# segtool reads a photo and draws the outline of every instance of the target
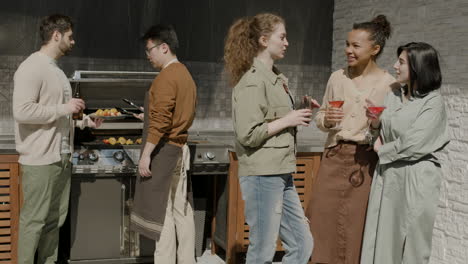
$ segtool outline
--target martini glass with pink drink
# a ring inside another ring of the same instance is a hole
[[[333,101],[329,101],[329,105],[330,105],[335,108],[341,108],[344,103],[344,101],[342,100],[335,100]]]
[[[335,96],[337,97],[332,97],[334,98],[328,101],[329,107],[338,108],[338,109],[342,108],[342,107],[344,103],[344,99],[341,97]],[[337,122],[335,126],[330,129],[338,130],[341,130],[342,128],[341,122]]]
[[[369,106],[368,108],[370,112],[376,115],[377,115],[384,111],[387,108],[384,106]]]
[[[368,106],[367,108],[372,114],[377,115],[381,114],[386,108],[385,106],[380,106],[370,105],[372,106]],[[370,131],[370,127],[372,123],[372,121],[370,120],[368,120],[368,124],[367,128],[365,132],[365,138],[371,145],[373,142],[373,136],[371,132]]]

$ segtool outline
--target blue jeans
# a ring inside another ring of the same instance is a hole
[[[276,242],[279,235],[286,253],[283,258],[282,264],[303,264],[307,263],[312,252],[313,246],[313,239],[297,193],[293,182],[293,178],[291,174],[282,174],[280,175],[256,176],[246,176],[240,177],[240,185],[242,193],[242,197],[245,202],[245,215],[246,221],[250,228],[249,242],[250,242],[247,254],[246,264],[263,264],[272,263],[273,258],[276,250]]]

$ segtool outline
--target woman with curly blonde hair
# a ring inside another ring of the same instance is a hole
[[[288,45],[284,21],[281,17],[271,14],[259,14],[253,17],[246,17],[238,20],[231,26],[226,39],[224,60],[233,85],[232,104],[233,110],[232,115],[235,134],[235,147],[239,160],[239,180],[245,207],[245,218],[250,228],[249,243],[246,264],[272,263],[279,234],[286,252],[282,263],[304,264],[308,262],[313,246],[313,239],[296,191],[294,186],[292,174],[296,169],[295,150],[295,140],[296,126],[302,125],[307,126],[311,119],[312,112],[310,108],[318,106],[315,100],[311,100],[309,109],[294,110],[294,101],[289,91],[287,78],[274,66],[274,61],[283,58]]]

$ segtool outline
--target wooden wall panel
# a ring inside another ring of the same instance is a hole
[[[17,264],[17,252],[18,232],[20,196],[19,187],[19,164],[17,163],[18,155],[0,155],[0,244],[0,264]]]

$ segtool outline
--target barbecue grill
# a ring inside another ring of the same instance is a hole
[[[142,136],[142,122],[131,116],[116,120],[106,120],[99,129],[75,130],[75,151],[72,155],[73,162],[70,212],[71,246],[69,263],[140,263],[153,260],[154,241],[146,238],[131,230],[129,218],[132,208],[135,183],[138,170],[137,166],[140,156],[141,144],[105,144],[103,139],[123,137],[134,141]],[[195,195],[196,247],[197,255],[201,255],[205,241],[204,228],[207,224],[206,215],[208,200],[213,199],[210,195],[210,180],[217,175],[226,175],[229,167],[228,151],[232,145],[232,131],[190,131],[188,144],[191,152],[191,172]],[[139,112],[121,100],[125,97],[138,105],[143,105],[145,93],[158,73],[145,72],[76,71],[70,81],[73,89],[79,88],[87,107],[85,114],[93,113],[98,109],[107,109],[117,107],[130,111]]]

